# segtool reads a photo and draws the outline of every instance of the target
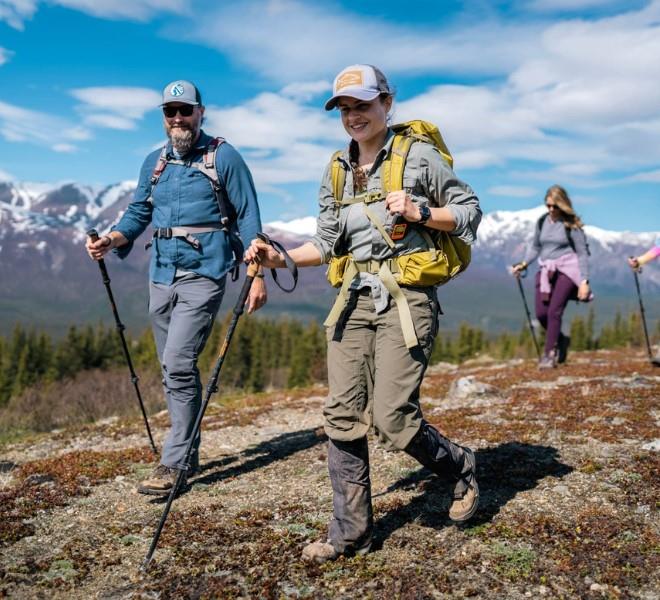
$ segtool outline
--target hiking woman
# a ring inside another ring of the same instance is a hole
[[[373,66],[360,64],[347,67],[335,78],[332,97],[325,104],[326,111],[338,107],[342,123],[351,140],[345,151],[335,154],[323,176],[319,194],[319,212],[316,235],[310,241],[290,251],[290,255],[299,266],[314,266],[348,258],[355,268],[344,272],[346,283],[326,324],[329,394],[324,407],[325,429],[328,436],[328,466],[333,492],[333,513],[327,541],[310,543],[303,551],[303,558],[321,563],[344,554],[363,554],[371,549],[373,528],[367,434],[372,425],[383,442],[409,454],[433,472],[449,476],[454,481],[450,518],[458,522],[468,520],[476,511],[479,494],[475,476],[476,468],[474,452],[451,441],[424,420],[419,403],[419,390],[436,334],[439,309],[434,286],[392,286],[391,269],[383,270],[396,257],[428,249],[429,232],[447,231],[469,245],[474,242],[481,215],[478,200],[471,188],[459,180],[436,147],[423,141],[413,141],[403,167],[403,190],[383,192],[386,174],[392,166],[394,131],[387,125],[394,94],[383,73]],[[283,257],[264,242],[253,240],[245,258],[260,260],[264,266],[283,268]]]
[[[592,298],[589,282],[588,248],[582,222],[575,212],[568,194],[565,189],[558,185],[554,185],[546,191],[545,202],[548,212],[539,219],[536,225],[533,241],[527,249],[524,260],[513,267],[513,274],[518,277],[537,257],[540,268],[536,276],[535,287],[535,306],[537,318],[546,331],[545,348],[539,363],[541,369],[552,368],[565,360],[570,338],[561,333],[562,317],[568,301],[572,299],[587,301]]]

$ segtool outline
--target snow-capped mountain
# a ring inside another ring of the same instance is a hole
[[[97,267],[87,258],[82,246],[86,231],[92,226],[103,232],[120,216],[132,197],[136,182],[126,181],[106,187],[87,186],[78,183],[44,184],[0,182],[0,332],[7,332],[16,320],[60,330],[73,321],[97,320],[107,309]],[[493,212],[485,215],[480,226],[471,267],[461,278],[462,285],[447,284],[440,293],[449,326],[462,320],[476,321],[488,329],[518,324],[520,308],[511,281],[506,275],[506,267],[521,259],[538,219],[545,210],[542,206],[530,210]],[[627,310],[634,308],[635,297],[631,273],[624,261],[627,256],[639,254],[651,246],[658,234],[607,231],[596,227],[586,226],[591,254],[591,279],[599,302],[595,305],[606,319],[618,307]],[[115,294],[119,297],[127,320],[144,325],[148,253],[135,251],[127,262],[108,258]],[[270,285],[270,313],[290,312],[294,315],[322,317],[334,293],[324,281],[324,268],[302,270],[300,287],[293,296],[285,296]],[[286,222],[277,221],[266,224],[267,231],[287,245],[294,245],[315,233],[316,219],[311,216]],[[652,296],[660,291],[660,264],[645,268],[642,278],[644,294],[653,313]]]

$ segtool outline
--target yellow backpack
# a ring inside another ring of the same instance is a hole
[[[361,194],[353,198],[345,199],[344,194],[346,172],[339,160],[342,152],[336,152],[333,156],[331,164],[331,177],[335,201],[338,206],[360,202],[365,203],[365,212],[372,222],[379,230],[390,247],[394,248],[395,244],[383,227],[368,210],[367,205],[385,198],[389,192],[403,189],[403,180],[405,165],[410,148],[415,141],[423,141],[433,145],[450,166],[453,166],[453,159],[438,129],[434,124],[420,120],[414,120],[391,126],[395,134],[389,155],[384,159],[382,167],[382,188],[380,192]],[[427,242],[429,250],[399,256],[387,261],[398,284],[406,286],[423,286],[442,285],[467,268],[471,259],[471,247],[458,238],[443,231],[437,231],[421,228],[420,232]],[[346,268],[352,259],[348,256],[332,257],[329,265],[327,275],[329,282],[335,287],[341,286]]]

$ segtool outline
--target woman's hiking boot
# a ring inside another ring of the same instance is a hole
[[[141,482],[137,489],[139,493],[150,495],[165,495],[169,494],[176,481],[179,471],[178,469],[172,468],[159,464],[151,473],[149,477]],[[182,483],[180,487],[185,488],[187,481],[187,475],[184,475]]]
[[[463,473],[454,486],[453,495],[453,501],[449,510],[449,516],[452,521],[460,523],[469,520],[475,513],[479,503],[479,488],[476,479],[476,459],[473,451],[466,447],[462,447],[464,454],[464,458]]]
[[[567,336],[560,332],[557,344],[557,363],[562,364],[566,362],[568,351],[570,344],[571,339],[570,336]]]
[[[320,564],[337,559],[340,555],[329,541],[324,542],[320,541],[316,541],[305,546],[302,553],[302,558],[307,561]]]
[[[551,369],[556,367],[555,356],[554,358],[554,353],[545,353],[541,358],[538,363],[538,367],[540,370]]]
[[[468,448],[457,445],[444,436],[434,427],[425,422],[404,451],[417,460],[424,466],[439,476],[447,475],[454,479],[455,483],[452,492],[453,501],[451,505],[449,515],[451,519],[457,522],[467,521],[476,511],[479,499],[479,491],[476,479],[476,461],[473,451]]]

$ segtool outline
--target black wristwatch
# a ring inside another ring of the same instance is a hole
[[[430,209],[427,205],[423,204],[419,206],[420,216],[421,216],[420,220],[416,223],[423,225],[431,218],[431,211]]]

